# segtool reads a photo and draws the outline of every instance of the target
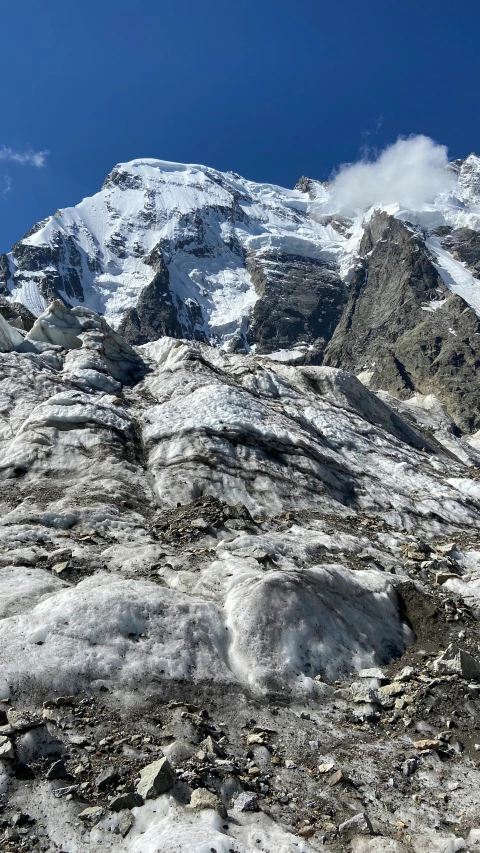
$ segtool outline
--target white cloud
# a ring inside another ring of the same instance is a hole
[[[11,192],[12,188],[12,180],[10,176],[8,175],[4,175],[3,177],[3,181],[2,196],[5,197]]]
[[[46,158],[49,152],[45,150],[36,152],[31,149],[21,152],[5,146],[0,146],[0,160],[12,162],[22,165],[32,166],[38,168],[44,167],[46,163]]]
[[[397,203],[404,207],[414,207],[433,201],[439,192],[448,191],[453,183],[453,175],[447,170],[448,154],[447,146],[439,145],[423,134],[405,139],[401,138],[378,155],[373,162],[366,159],[356,163],[343,165],[332,181],[332,200],[337,208],[348,210],[356,209],[365,210],[375,205],[384,205]]]

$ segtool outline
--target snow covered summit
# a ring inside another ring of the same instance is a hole
[[[54,298],[98,312],[132,344],[143,344],[165,335],[203,341],[233,352],[256,352],[297,363],[328,364],[352,370],[372,387],[407,397],[416,392],[438,395],[462,430],[478,430],[480,403],[474,377],[477,369],[480,304],[480,157],[472,155],[448,165],[448,181],[432,182],[432,191],[393,203],[391,194],[362,189],[346,197],[344,189],[303,178],[294,190],[254,182],[204,166],[140,159],[114,167],[99,193],[37,224],[7,255],[0,256],[0,295],[38,316]],[[454,387],[448,380],[454,364]]]
[[[119,165],[108,176],[101,191],[73,208],[64,209],[38,225],[12,250],[4,280],[12,299],[22,303],[38,316],[55,293],[73,305],[82,303],[104,315],[109,322],[119,326],[129,309],[137,307],[146,286],[151,285],[164,269],[164,290],[154,305],[161,317],[151,317],[157,332],[169,330],[222,344],[243,332],[259,295],[253,278],[263,275],[268,278],[272,255],[299,257],[316,270],[333,267],[347,239],[328,225],[322,225],[309,217],[310,198],[304,192],[250,182],[230,173],[223,174],[211,168],[146,159]]]

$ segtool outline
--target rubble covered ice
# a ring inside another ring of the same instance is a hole
[[[91,311],[54,302],[16,345],[13,337],[0,358],[0,792],[5,850],[117,850],[126,853],[264,851],[303,853],[318,849],[372,851],[379,847],[407,853],[452,849],[480,826],[479,777],[474,722],[479,711],[478,628],[463,587],[474,586],[480,507],[465,441],[460,437],[446,449],[429,431],[376,396],[351,375],[333,368],[305,367],[218,351],[204,344],[165,338],[134,350]]]

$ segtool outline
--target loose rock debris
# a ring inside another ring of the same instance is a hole
[[[425,452],[422,436],[347,374],[327,368],[302,368],[213,351],[203,345],[166,339],[122,355],[137,370],[141,358],[147,373],[111,396],[83,383],[81,392],[63,367],[66,349],[48,345],[35,351],[3,353],[6,431],[2,433],[0,545],[0,839],[5,851],[114,851],[154,853],[168,849],[230,851],[403,851],[417,853],[476,848],[480,823],[480,651],[478,575],[480,515],[472,469],[439,448]]]

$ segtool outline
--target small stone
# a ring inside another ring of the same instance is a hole
[[[358,673],[358,678],[370,678],[382,680],[386,679],[384,672],[380,668],[376,667],[361,669]]]
[[[70,706],[74,704],[74,696],[60,696],[53,699],[45,701],[43,704],[43,708],[58,708],[63,707]]]
[[[98,790],[102,791],[119,780],[119,773],[113,766],[109,766],[97,776],[95,780],[95,784]]]
[[[415,672],[414,668],[410,666],[405,666],[402,670],[396,677],[395,682],[405,682],[410,680],[415,677]]]
[[[464,679],[480,680],[480,664],[473,656],[466,652],[451,644],[438,659],[434,661],[434,669],[438,672],[444,672],[461,675]]]
[[[77,791],[79,785],[72,785],[64,787],[53,790],[53,795],[57,798],[70,797],[73,793]]]
[[[376,690],[366,684],[362,684],[361,682],[353,682],[350,686],[350,692],[352,701],[361,704],[378,703],[378,695]]]
[[[338,769],[328,781],[329,786],[333,786],[342,782],[347,782],[348,778],[341,769]]]
[[[436,551],[441,554],[447,556],[453,552],[457,550],[457,546],[455,542],[448,542],[441,545],[436,546]]]
[[[307,839],[311,837],[315,834],[315,827],[310,825],[307,825],[303,827],[298,831],[298,835],[303,838],[307,838]]]
[[[329,773],[335,767],[334,763],[323,763],[318,766],[318,769],[319,773],[324,774]]]
[[[133,825],[135,820],[133,815],[130,810],[126,810],[122,816],[118,825],[118,831],[122,838],[126,837]]]
[[[286,760],[285,761],[285,768],[288,769],[292,770],[297,768],[297,764],[293,761],[289,759],[288,759]]]
[[[373,834],[373,829],[367,814],[363,812],[361,812],[339,825],[339,832],[342,833],[352,831],[363,834]]]
[[[200,743],[200,749],[208,755],[213,756],[220,758],[225,758],[225,753],[217,743],[210,735]]]
[[[263,733],[256,733],[254,734],[248,735],[246,741],[248,745],[260,745],[264,746],[267,742],[267,736]]]
[[[440,745],[440,741],[432,739],[425,739],[419,740],[414,742],[413,745],[416,749],[421,750],[437,750]]]
[[[47,708],[42,711],[42,719],[48,721],[52,722],[56,722],[57,716],[54,710],[49,708]]]
[[[438,567],[439,564],[437,560],[430,559],[428,560],[422,560],[420,563],[420,568],[424,570],[433,570]]]
[[[397,696],[403,693],[404,689],[403,685],[397,682],[392,682],[391,684],[385,685],[379,688],[379,693],[380,693],[386,696],[393,697]]]
[[[0,759],[14,759],[14,748],[12,743],[8,738],[4,736],[0,736]]]
[[[61,759],[56,761],[51,765],[46,773],[46,780],[55,780],[65,778],[68,774],[64,763]]]
[[[56,573],[56,574],[60,574],[64,572],[68,567],[69,566],[69,562],[67,561],[65,562],[61,562],[57,563],[52,566],[52,571]]]
[[[208,529],[210,525],[205,519],[200,517],[200,518],[193,519],[190,523],[192,527],[196,528],[196,529],[204,531]]]
[[[409,777],[414,774],[418,767],[418,758],[410,758],[405,761],[402,766],[403,775]]]
[[[126,809],[130,809],[143,806],[144,802],[143,797],[139,794],[135,792],[125,792],[114,797],[108,802],[108,807],[111,811],[118,812]]]
[[[73,746],[83,747],[87,745],[88,745],[89,741],[88,740],[85,736],[81,735],[70,735],[69,740],[70,744],[75,745]]]
[[[85,822],[95,824],[100,820],[104,813],[103,807],[99,806],[91,806],[93,807],[88,807],[81,812],[78,816],[79,819]]]
[[[154,798],[164,793],[172,788],[176,781],[176,776],[167,758],[164,757],[142,768],[140,775],[140,780],[137,784],[136,789],[137,793],[145,799],[149,799]]]
[[[13,728],[16,733],[25,732],[42,725],[41,721],[36,715],[30,714],[27,712],[20,712],[13,709],[8,709],[7,714],[9,726]]]
[[[451,572],[437,572],[435,576],[435,581],[437,585],[441,585],[445,584],[449,580],[454,579],[458,579],[459,575],[455,573]]]
[[[188,807],[197,811],[208,809],[214,809],[223,818],[227,818],[227,811],[223,803],[218,796],[204,788],[197,788],[192,793],[191,799]]]
[[[23,826],[35,823],[35,819],[31,817],[28,813],[21,812],[17,812],[12,816],[11,820],[12,826]]]
[[[258,809],[258,796],[254,793],[245,791],[238,794],[235,798],[233,802],[233,807],[235,811],[243,812],[254,811]]]

